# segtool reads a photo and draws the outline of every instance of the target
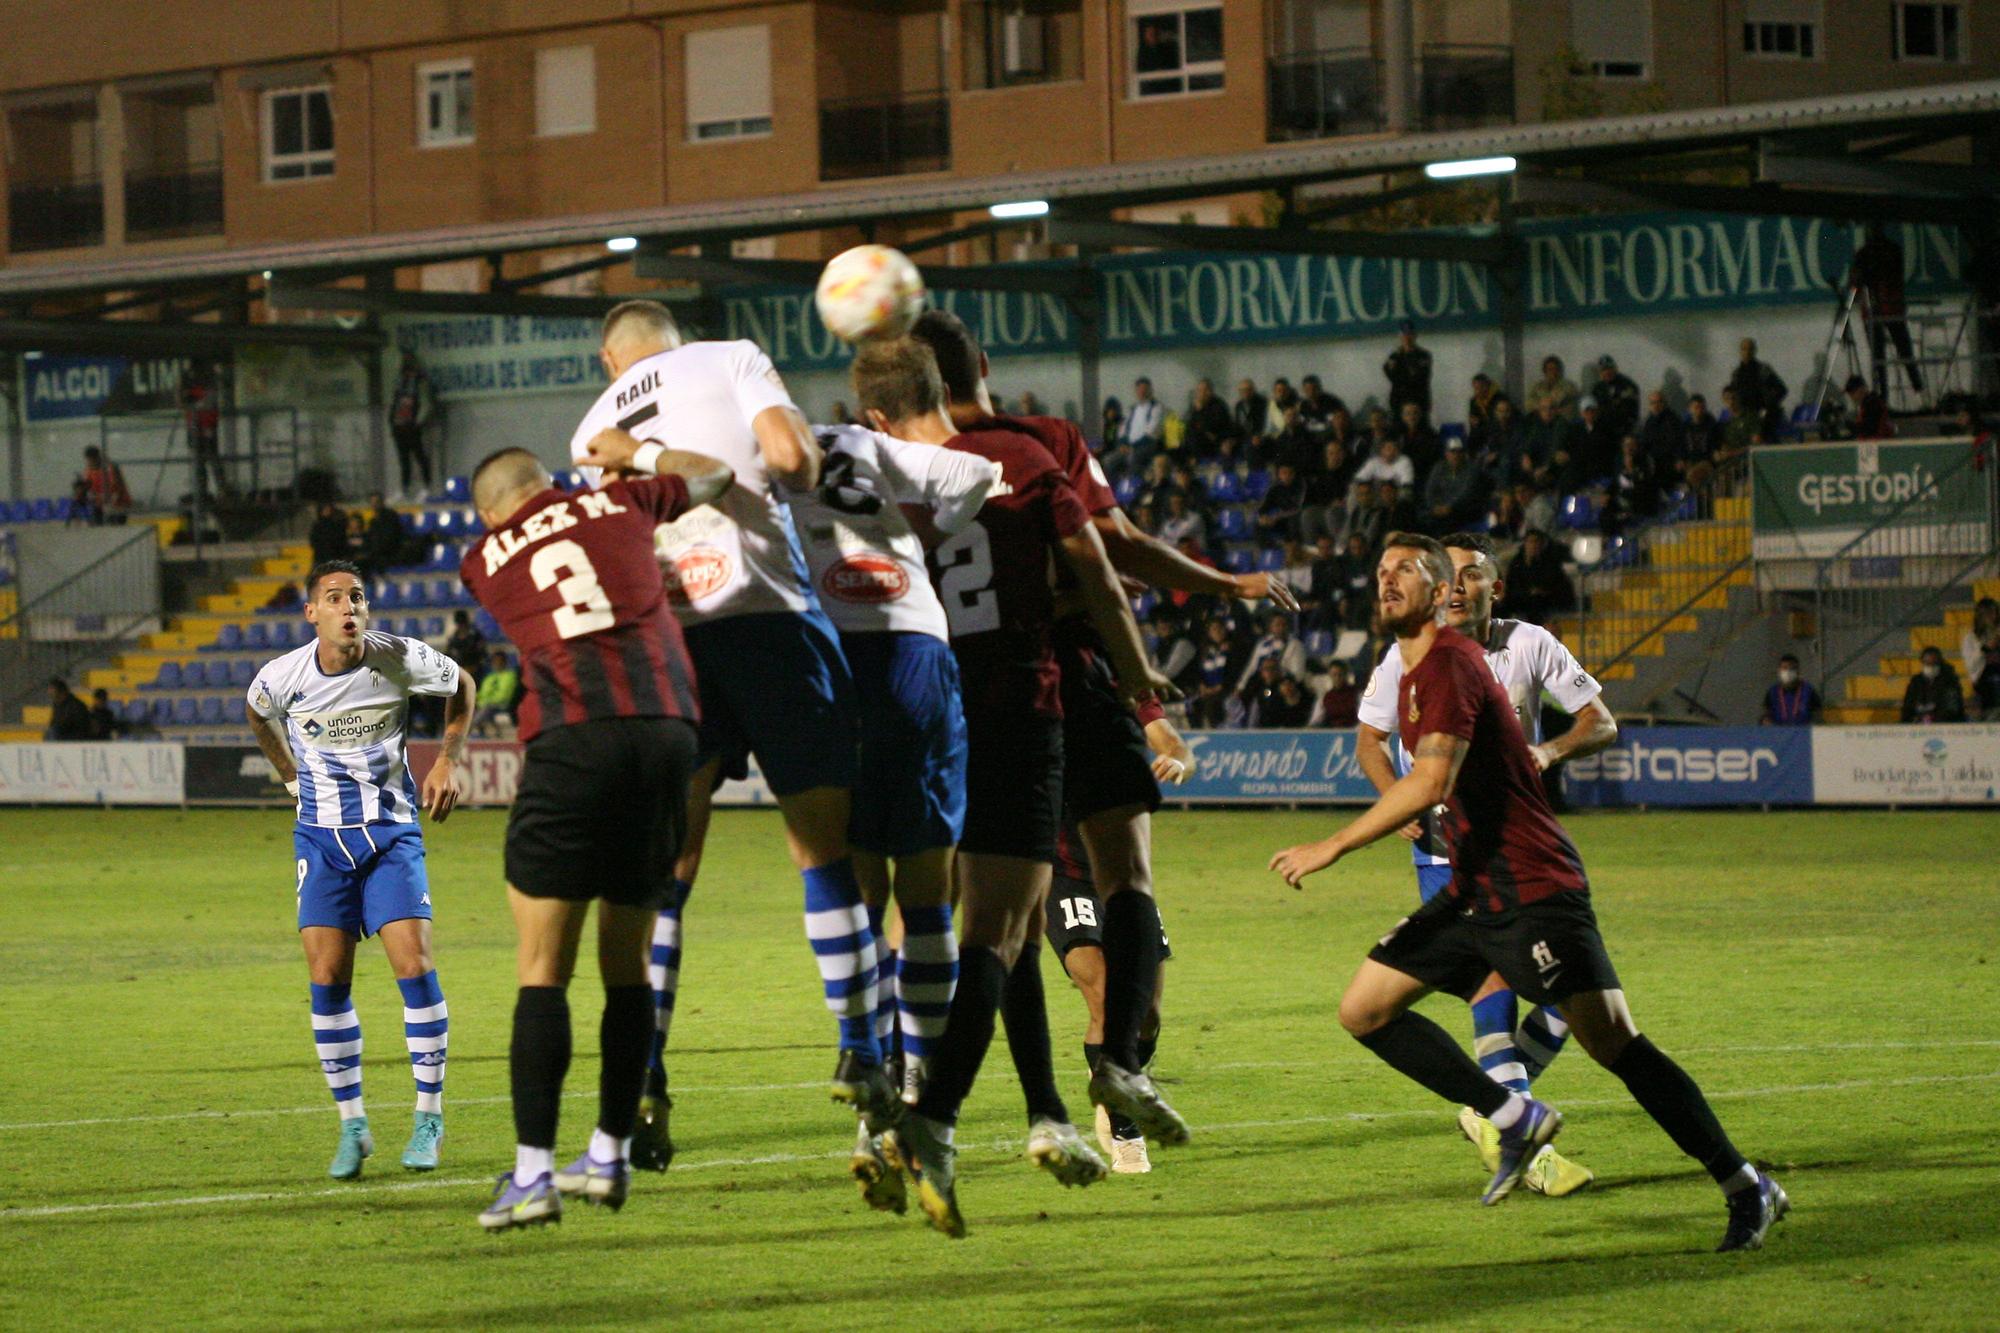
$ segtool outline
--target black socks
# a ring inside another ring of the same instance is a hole
[[[1027,942],[1005,982],[1001,1014],[1009,1047],[1025,1099],[1029,1122],[1045,1117],[1067,1123],[1069,1115],[1056,1084],[1041,965],[1041,946],[1038,940]]]
[[[1729,1140],[1695,1081],[1643,1035],[1634,1038],[1607,1069],[1622,1080],[1637,1102],[1657,1122],[1682,1152],[1700,1162],[1717,1182],[1726,1186],[1741,1176],[1747,1161]]]
[[[1510,1091],[1490,1078],[1441,1026],[1420,1015],[1407,1011],[1370,1034],[1356,1038],[1388,1065],[1450,1102],[1469,1106],[1488,1117],[1507,1103]]]
[[[968,946],[961,949],[958,980],[945,1031],[933,1055],[930,1071],[916,1112],[944,1124],[955,1124],[960,1105],[969,1093],[992,1040],[996,1016],[1006,988],[1007,970],[994,950],[981,946]]]
[[[563,987],[523,987],[518,990],[510,1052],[510,1071],[516,1142],[527,1147],[554,1149],[562,1086],[571,1058],[570,1015]]]
[[[598,1127],[611,1137],[622,1139],[631,1136],[636,1120],[641,1092],[647,1076],[655,1030],[653,993],[649,985],[641,984],[607,988],[600,1028],[601,1069]]]
[[[1134,1073],[1142,1067],[1137,1050],[1139,1034],[1151,1010],[1158,979],[1161,947],[1161,926],[1157,907],[1151,896],[1130,888],[1111,895],[1105,902],[1102,930],[1106,980],[1104,1050],[1106,1057]]]

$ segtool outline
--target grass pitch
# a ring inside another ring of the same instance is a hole
[[[1597,909],[1642,1027],[1702,1081],[1739,1146],[1778,1172],[1796,1206],[1761,1254],[1714,1256],[1724,1216],[1714,1187],[1574,1048],[1537,1087],[1569,1114],[1561,1148],[1599,1173],[1594,1189],[1558,1202],[1519,1192],[1498,1210],[1477,1207],[1480,1173],[1447,1108],[1377,1063],[1337,1031],[1333,1004],[1360,956],[1416,899],[1402,845],[1371,849],[1295,894],[1262,869],[1271,850],[1324,829],[1336,813],[1167,813],[1157,821],[1159,877],[1174,945],[1159,1069],[1197,1134],[1192,1147],[1155,1152],[1156,1171],[1067,1193],[1018,1159],[1025,1122],[999,1041],[961,1127],[964,1242],[864,1209],[843,1174],[852,1120],[824,1097],[833,1044],[774,815],[722,814],[694,897],[672,1060],[680,1157],[667,1177],[644,1175],[622,1214],[574,1208],[559,1228],[486,1237],[473,1217],[512,1152],[506,1089],[513,947],[500,886],[501,813],[465,811],[430,836],[440,975],[453,1012],[443,1171],[425,1178],[398,1169],[411,1092],[396,991],[378,947],[366,944],[354,989],[368,1044],[366,1093],[379,1151],[357,1184],[326,1179],[336,1122],[309,1044],[305,976],[294,936],[290,821],[276,812],[10,811],[0,815],[0,1120],[0,1325],[241,1328],[583,1326],[1097,1328],[1403,1324],[1480,1327],[1992,1327],[2000,1301],[2000,1028],[2000,819],[1981,813],[1604,814],[1570,821],[1597,884]],[[581,1145],[594,1115],[595,977],[574,988],[578,1041],[558,1155]],[[1045,958],[1065,1091],[1086,1124],[1080,1003]],[[1464,1008],[1434,997],[1427,1012],[1465,1033]]]

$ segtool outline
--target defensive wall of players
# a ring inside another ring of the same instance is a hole
[[[1624,726],[1614,747],[1563,767],[1565,799],[1579,807],[1940,806],[2000,806],[2000,722],[1943,726],[1721,727]],[[291,805],[291,801],[255,747],[122,742],[0,745],[0,804],[211,805]],[[1369,804],[1375,795],[1356,762],[1351,731],[1190,731],[1195,774],[1168,799],[1186,805]],[[472,742],[466,768],[469,806],[505,806],[512,801],[521,768],[521,747],[515,742]],[[717,805],[769,805],[769,792],[753,769],[749,780],[724,786]],[[411,772],[420,783],[436,754],[435,743],[410,744]]]

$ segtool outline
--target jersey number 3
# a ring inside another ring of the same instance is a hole
[[[938,589],[953,637],[973,635],[1000,629],[1001,623],[998,594],[990,586],[994,573],[989,537],[983,524],[975,521],[935,551],[932,558],[939,570]]]
[[[561,540],[549,544],[536,552],[530,563],[530,572],[537,590],[545,590],[554,585],[565,604],[553,612],[554,623],[559,637],[569,639],[611,628],[617,619],[586,551],[574,540]]]

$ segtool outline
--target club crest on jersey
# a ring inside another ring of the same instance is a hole
[[[682,552],[676,557],[670,570],[662,570],[668,596],[677,603],[691,603],[718,592],[728,585],[734,575],[733,562],[728,553],[712,546],[697,545]]]
[[[910,579],[899,562],[879,555],[855,554],[846,557],[825,571],[819,587],[826,595],[845,602],[865,604],[880,604],[902,599],[909,591]]]
[[[259,713],[269,712],[272,705],[272,699],[268,687],[259,681],[254,701],[254,705]]]
[[[316,739],[321,735],[324,729],[320,723],[315,719],[308,718],[301,726],[301,732],[309,738]]]
[[[1418,699],[1413,689],[1410,693],[1407,714],[1408,720],[1413,726],[1419,722],[1420,714]]]

